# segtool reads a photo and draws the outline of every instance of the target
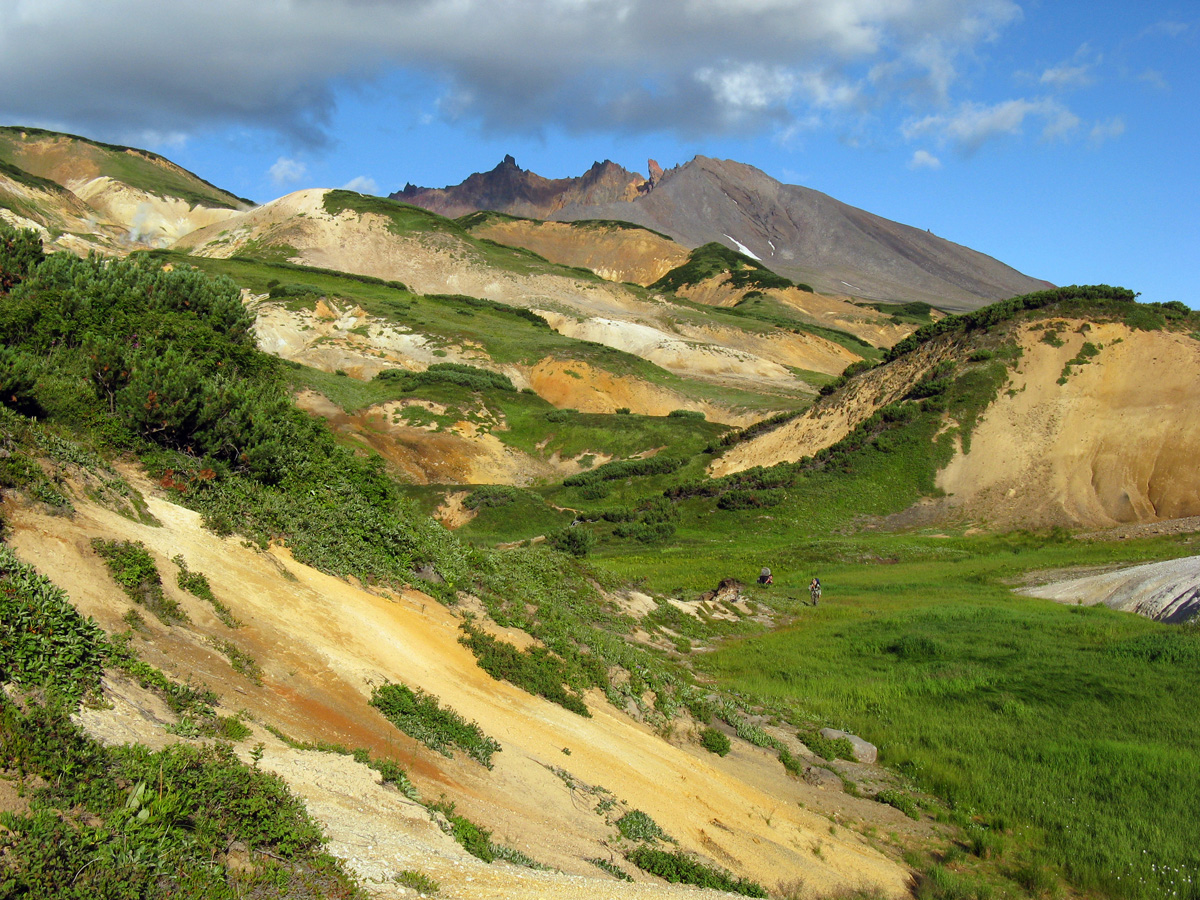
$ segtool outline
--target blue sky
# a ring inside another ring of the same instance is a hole
[[[803,184],[875,213],[932,231],[1056,283],[1112,283],[1140,290],[1145,300],[1200,302],[1200,4],[989,0],[264,0],[258,3],[127,0],[0,0],[0,123],[47,127],[155,150],[228,190],[261,202],[302,187],[350,187],[384,195],[410,182],[438,188],[494,166],[510,152],[522,167],[549,177],[576,175],[605,157],[644,174],[648,157],[669,168],[699,154],[748,162],[784,182]]]

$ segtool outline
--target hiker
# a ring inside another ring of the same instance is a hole
[[[814,576],[810,585],[810,593],[813,605],[817,605],[821,596],[821,585],[818,577]]]
[[[770,585],[773,583],[773,579],[771,571],[769,567],[762,567],[758,580],[758,585]]]

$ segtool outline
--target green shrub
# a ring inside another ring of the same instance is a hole
[[[547,543],[555,549],[578,558],[582,558],[588,556],[595,544],[595,535],[591,530],[577,525],[573,525],[554,532],[547,536]]]
[[[632,477],[673,473],[685,464],[685,460],[660,456],[655,456],[644,459],[618,460],[609,462],[589,471],[570,476],[562,482],[565,487],[583,486],[605,481],[619,480]]]
[[[734,878],[730,873],[701,863],[681,851],[667,852],[642,844],[633,850],[627,858],[644,871],[658,876],[671,883],[681,883],[735,893],[750,897],[765,898],[769,895],[762,886],[751,880],[743,878]]]
[[[98,688],[108,648],[104,633],[94,621],[79,614],[64,592],[30,566],[21,561],[6,545],[0,543],[0,682],[41,687],[73,699]]]
[[[245,676],[255,684],[261,686],[262,682],[262,670],[255,659],[231,641],[210,637],[209,643],[229,659],[230,663],[234,670]]]
[[[101,538],[93,538],[92,547],[105,561],[112,576],[131,599],[147,608],[166,624],[183,623],[190,621],[185,612],[176,601],[164,594],[159,573],[152,557],[140,541],[107,541]]]
[[[785,746],[779,749],[778,757],[781,763],[789,774],[796,776],[802,775],[805,767],[805,763],[803,759],[793,755]]]
[[[452,756],[451,747],[457,747],[487,768],[492,768],[491,756],[501,749],[500,744],[484,734],[476,723],[468,722],[451,709],[442,707],[436,698],[420,690],[415,691],[403,684],[387,683],[374,688],[370,702],[399,729],[446,756]]]
[[[420,387],[436,384],[453,384],[475,391],[498,390],[515,394],[516,390],[509,377],[503,374],[465,364],[453,363],[434,363],[422,372],[412,372],[400,369],[386,369],[375,376],[374,381],[394,383],[406,391],[413,391]]]
[[[480,667],[495,679],[507,681],[528,692],[542,697],[586,718],[591,715],[581,697],[564,687],[564,668],[562,660],[543,647],[532,647],[526,650],[520,650],[508,642],[501,641],[484,632],[475,629],[467,622],[461,626],[464,633],[459,640],[473,652]]]
[[[677,418],[682,418],[698,420],[702,421],[706,419],[705,414],[701,411],[682,409],[676,409],[668,412],[668,417]]]
[[[731,751],[731,742],[725,733],[712,727],[708,727],[702,730],[700,737],[700,745],[705,749],[722,757],[726,756]]]
[[[394,882],[423,894],[436,894],[440,889],[440,884],[432,878],[419,871],[413,870],[402,870],[393,877]]]
[[[468,509],[477,509],[501,507],[511,504],[524,494],[519,488],[502,485],[486,485],[474,489],[463,501],[463,506]]]
[[[632,883],[635,880],[627,873],[614,863],[609,860],[601,858],[588,858],[587,861],[619,880]]]
[[[242,625],[233,615],[230,609],[215,596],[206,576],[202,573],[190,571],[185,560],[182,555],[178,555],[172,559],[179,569],[177,577],[177,585],[195,596],[208,602],[212,605],[219,620],[229,628],[238,628]]]
[[[675,842],[646,812],[635,809],[626,813],[615,822],[620,833],[624,838],[635,841],[660,841]]]
[[[478,859],[488,863],[492,862],[496,857],[491,840],[491,832],[456,813],[455,803],[443,801],[429,804],[429,808],[443,814],[449,823],[451,836],[466,850]]]
[[[242,764],[228,745],[175,744],[155,753],[136,745],[105,747],[88,736],[62,711],[33,706],[22,712],[6,698],[0,698],[0,765],[40,779],[29,813],[5,813],[0,845],[4,859],[3,894],[15,897],[111,898],[118,899],[173,897],[189,900],[232,897],[230,883],[235,880],[244,895],[279,900],[291,896],[346,897],[355,889],[351,880],[322,849],[321,832],[280,778]],[[256,862],[255,868],[234,874],[219,862],[234,841],[244,843]]]
[[[828,739],[822,736],[817,729],[813,728],[797,732],[797,737],[816,755],[826,760],[843,759],[854,761],[855,757],[852,742],[847,738]]]

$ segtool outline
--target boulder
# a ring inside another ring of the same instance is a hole
[[[856,762],[873,764],[877,761],[878,751],[876,746],[855,735],[840,730],[829,728],[820,729],[820,736],[830,740],[836,740],[842,738],[849,740],[852,746]]]

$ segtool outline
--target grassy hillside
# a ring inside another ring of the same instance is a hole
[[[156,195],[180,198],[194,205],[233,209],[250,204],[248,200],[234,196],[164,158],[149,151],[98,142],[83,137],[31,128],[9,126],[0,128],[0,162],[16,166],[32,174],[61,184],[71,177],[95,177],[104,175]]]
[[[424,295],[411,292],[400,283],[290,264],[237,257],[230,259],[195,257],[154,250],[153,259],[189,265],[209,273],[225,275],[257,294],[275,293],[288,298],[287,302],[312,309],[322,295],[359,307],[383,321],[407,327],[440,343],[479,346],[493,364],[531,366],[544,359],[577,360],[618,376],[630,376],[676,391],[683,397],[718,402],[733,408],[764,409],[803,405],[805,400],[727,388],[687,380],[635,355],[594,342],[576,340],[556,333],[534,312],[492,301],[460,295]],[[379,401],[368,398],[384,395],[366,391],[359,400],[331,398],[348,410]],[[810,379],[823,384],[825,376],[810,372]],[[355,392],[361,388],[348,384],[346,388]],[[752,322],[751,328],[767,328]],[[693,313],[699,321],[704,312]]]
[[[208,528],[265,546],[283,538],[296,560],[377,586],[413,584],[447,604],[469,591],[497,624],[523,629],[540,643],[523,652],[470,626],[462,637],[486,671],[587,717],[592,689],[665,731],[686,712],[697,724],[723,723],[741,740],[769,750],[789,772],[804,768],[759,722],[787,730],[831,754],[811,732],[826,723],[873,740],[905,781],[876,799],[952,830],[956,843],[909,851],[921,898],[992,898],[1061,896],[1062,884],[1095,897],[1200,897],[1200,862],[1189,813],[1200,805],[1200,726],[1188,705],[1200,686],[1198,633],[1099,610],[1066,607],[1014,596],[1009,587],[1031,570],[1158,559],[1192,553],[1194,537],[1081,543],[1062,531],[989,535],[950,526],[900,528],[891,516],[936,493],[934,476],[1000,391],[1017,356],[1005,328],[1026,316],[1116,316],[1139,327],[1200,331],[1185,308],[1137,304],[1126,291],[1104,287],[1047,292],[935,323],[889,355],[892,365],[933,341],[956,351],[835,446],[799,462],[708,479],[705,466],[724,448],[726,431],[686,413],[661,417],[580,415],[510,389],[503,377],[450,367],[364,382],[284,365],[256,349],[239,286],[264,291],[282,275],[462,339],[465,334],[508,361],[534,358],[560,338],[527,316],[470,299],[417,297],[399,285],[247,260],[195,262],[236,280],[163,265],[171,256],[148,254],[112,261],[43,255],[32,236],[0,228],[0,429],[7,454],[0,462],[1,483],[66,514],[71,506],[63,486],[86,464],[100,472],[99,455],[136,454],[174,499],[201,513]],[[466,504],[480,512],[459,534],[449,533],[421,513],[439,498],[424,490],[407,500],[376,459],[350,452],[288,399],[297,387],[313,387],[350,409],[409,393],[451,405],[486,404],[505,416],[513,446],[568,455],[600,448],[613,460],[537,490],[470,487]],[[107,754],[83,744],[62,718],[35,723],[5,700],[6,759],[44,777],[60,810],[80,804],[129,828],[146,762],[160,772],[193,771],[192,757]],[[21,822],[2,838],[35,860],[43,848],[64,848],[49,868],[59,880],[83,861],[54,815]],[[3,679],[42,686],[33,655],[4,640]],[[637,621],[601,592],[631,585],[652,593],[653,608]],[[86,671],[94,671],[102,638],[60,609],[55,615],[80,635]],[[727,577],[749,584],[742,604],[696,600]],[[207,823],[192,838],[165,827],[172,851],[203,855]],[[96,493],[137,516],[117,477],[97,477]],[[90,776],[71,778],[39,748],[46,741],[79,749],[62,758]],[[249,778],[215,751],[213,779],[241,785]],[[860,379],[847,376],[822,402],[852,402]],[[816,575],[826,586],[820,606],[810,604],[805,586]],[[490,545],[545,535],[544,544],[501,551]],[[764,564],[776,573],[770,588],[751,584]],[[854,771],[840,770],[848,791],[859,791]],[[296,837],[296,852],[318,853],[316,845]],[[336,872],[320,890],[340,890]],[[707,677],[701,688],[683,663]],[[607,362],[613,351],[585,347]],[[247,780],[260,799],[269,788]],[[302,833],[293,821],[277,833]],[[161,806],[146,805],[158,825]]]

